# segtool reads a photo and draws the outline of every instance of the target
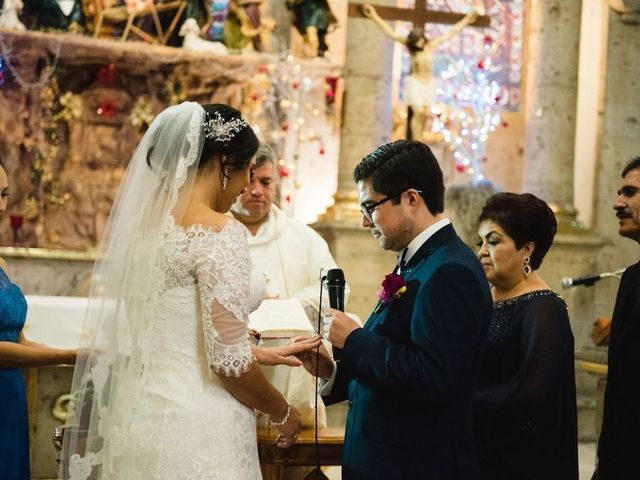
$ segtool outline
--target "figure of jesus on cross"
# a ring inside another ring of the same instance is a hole
[[[436,83],[432,69],[434,54],[441,44],[460,33],[463,28],[469,25],[480,27],[485,27],[489,25],[489,16],[479,16],[475,10],[465,15],[456,13],[429,11],[426,0],[418,0],[415,9],[405,9],[383,6],[377,7],[367,4],[349,3],[349,16],[363,16],[374,21],[382,31],[387,36],[407,47],[411,58],[411,72],[405,79],[404,92],[404,100],[408,106],[407,139],[429,142],[432,138],[424,133],[431,107],[436,103]],[[432,39],[427,39],[423,25],[428,22],[434,23],[455,24],[452,28],[444,34]],[[414,27],[408,35],[404,36],[393,30],[386,21],[389,20],[410,21],[414,23]]]

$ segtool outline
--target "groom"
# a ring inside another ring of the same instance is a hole
[[[333,346],[344,350],[337,365],[323,349],[319,357],[318,374],[327,381],[321,391],[329,403],[350,399],[343,456],[343,480],[424,479],[430,480],[477,479],[479,475],[472,430],[472,394],[475,387],[492,307],[489,287],[479,261],[457,235],[449,220],[443,216],[444,188],[442,173],[429,147],[419,142],[400,140],[380,147],[362,160],[354,172],[361,204],[362,225],[370,231],[383,249],[399,252],[399,264],[385,281],[383,297],[363,328],[344,313],[334,310],[325,329]],[[315,351],[302,358],[307,369],[315,375]]]

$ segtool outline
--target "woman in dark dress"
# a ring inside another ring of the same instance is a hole
[[[23,480],[30,480],[29,455],[29,438],[25,384],[19,368],[56,364],[74,364],[76,357],[76,350],[61,350],[49,348],[26,339],[22,331],[26,319],[27,304],[20,288],[9,279],[5,263],[0,257],[0,479]],[[9,191],[7,176],[2,161],[0,161],[0,216],[5,212]]]
[[[555,216],[546,203],[531,194],[502,193],[494,195],[487,201],[479,218],[479,257],[492,288],[494,307],[479,385],[474,397],[474,418],[482,480],[530,479],[535,480],[578,480],[577,444],[577,417],[574,366],[574,343],[565,303],[560,296],[549,288],[536,271],[552,243],[557,227]]]

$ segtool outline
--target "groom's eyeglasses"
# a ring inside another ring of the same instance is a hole
[[[369,223],[373,224],[374,222],[372,218],[372,215],[376,208],[386,202],[392,199],[400,196],[404,191],[398,193],[387,196],[380,200],[376,202],[369,204],[365,204],[361,205],[360,210],[362,214],[367,220]],[[420,190],[415,190],[421,195],[424,193]]]

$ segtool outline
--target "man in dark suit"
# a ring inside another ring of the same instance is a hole
[[[637,463],[640,428],[640,409],[639,405],[640,393],[639,369],[640,365],[640,262],[627,268],[621,279],[613,314],[608,353],[608,375],[605,393],[603,422],[598,449],[598,466],[594,478],[601,480],[618,480],[636,478],[640,476]],[[636,157],[623,170],[622,175],[623,181],[614,205],[619,222],[619,234],[640,244],[640,157]]]
[[[479,478],[472,426],[472,401],[492,307],[489,287],[479,261],[457,235],[449,221],[443,216],[444,192],[442,173],[429,147],[419,142],[402,140],[382,146],[364,158],[354,171],[363,215],[362,225],[370,230],[383,249],[401,252],[401,263],[386,280],[385,294],[363,328],[344,313],[332,309],[325,328],[332,346],[343,349],[340,360],[335,364],[324,349],[319,356],[318,372],[327,382],[321,391],[328,402],[350,399],[343,456],[343,478],[348,480],[405,479],[450,480]],[[315,353],[303,357],[306,369],[315,374]]]

